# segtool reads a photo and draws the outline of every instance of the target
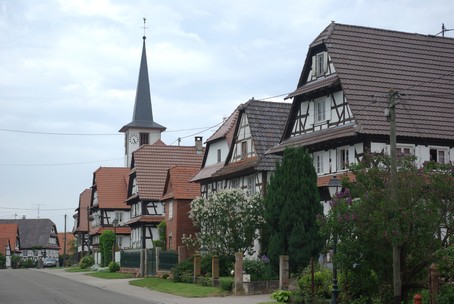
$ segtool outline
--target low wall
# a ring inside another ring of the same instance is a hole
[[[134,268],[120,267],[120,272],[123,273],[132,273],[136,278],[140,277],[140,268]]]
[[[269,294],[277,290],[279,290],[279,280],[273,280],[271,281],[259,281],[247,282],[243,282],[243,286],[245,293],[245,294],[249,295],[258,294]]]

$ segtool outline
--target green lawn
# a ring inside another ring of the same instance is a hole
[[[175,283],[171,280],[158,278],[143,278],[145,279],[134,280],[129,282],[131,285],[148,288],[152,290],[158,291],[181,296],[188,297],[202,297],[225,296],[226,292],[220,288],[214,287],[208,287],[196,284],[184,283]]]
[[[91,273],[87,273],[86,275],[104,279],[120,279],[131,278],[134,276],[130,273],[126,273],[114,272],[113,273],[109,272],[89,272]]]
[[[70,272],[90,272],[91,270],[89,268],[85,269],[81,269],[80,267],[69,267],[71,268],[66,268],[65,271]]]

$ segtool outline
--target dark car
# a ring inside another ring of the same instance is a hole
[[[49,258],[44,258],[43,263],[43,267],[56,267],[57,265],[57,259],[53,258],[51,258],[47,257]]]

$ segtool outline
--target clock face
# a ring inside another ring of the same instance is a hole
[[[129,137],[129,142],[132,144],[137,144],[139,142],[139,138],[137,134],[131,134]]]

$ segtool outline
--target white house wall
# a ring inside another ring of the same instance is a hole
[[[207,166],[218,163],[218,156],[217,151],[220,150],[221,152],[221,162],[225,161],[227,155],[229,151],[229,148],[226,140],[221,140],[211,143],[210,143],[208,152],[205,164],[205,166]]]

